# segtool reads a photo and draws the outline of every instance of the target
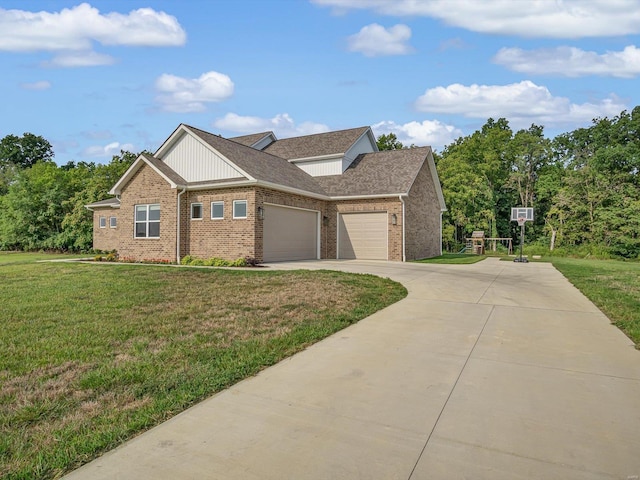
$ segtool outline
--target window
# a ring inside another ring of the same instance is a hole
[[[160,234],[160,204],[151,204],[149,205],[136,205],[135,210],[135,238],[159,238]]]
[[[245,200],[234,200],[233,203],[233,218],[235,219],[246,218],[247,216],[247,201]]]
[[[99,219],[99,227],[102,228],[106,228],[106,217],[102,216],[100,216]]]
[[[222,201],[218,201],[216,202],[211,202],[211,219],[223,219],[224,217],[224,202]]]
[[[113,216],[111,216],[109,220],[110,222],[110,228],[116,228],[117,226],[117,217]]]
[[[201,203],[192,203],[191,206],[191,219],[193,220],[202,219],[203,217],[203,204]]]

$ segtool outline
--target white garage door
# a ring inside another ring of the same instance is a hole
[[[339,214],[338,251],[338,256],[342,259],[373,259],[388,260],[387,249],[387,212],[377,212],[375,213],[351,213]]]
[[[317,247],[318,237],[317,231],[318,225],[317,212],[313,211],[270,205],[264,205],[263,242],[263,257],[265,262],[313,259],[318,259]]]

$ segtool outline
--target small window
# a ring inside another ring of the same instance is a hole
[[[102,228],[106,228],[106,217],[104,216],[100,216],[99,219],[99,227]]]
[[[245,200],[234,200],[233,203],[233,218],[236,219],[246,218],[247,216],[247,201]]]
[[[160,204],[152,204],[150,205],[136,205],[135,210],[135,238],[159,238],[160,234]]]
[[[211,219],[223,219],[224,217],[224,202],[222,201],[218,201],[216,202],[212,202],[211,205]]]
[[[110,224],[110,228],[116,228],[117,226],[117,217],[113,216],[111,216],[109,220]]]
[[[192,203],[191,206],[191,219],[194,220],[202,219],[203,217],[203,204],[201,203]]]

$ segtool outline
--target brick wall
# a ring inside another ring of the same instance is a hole
[[[97,250],[107,251],[116,250],[119,248],[119,229],[121,229],[119,214],[119,209],[110,207],[96,207],[93,212],[93,248]],[[112,229],[110,226],[110,217],[116,217],[117,227]],[[105,217],[105,228],[100,228],[100,218]]]
[[[121,203],[117,229],[118,245],[117,249],[121,258],[132,258],[138,260],[147,260],[158,259],[176,261],[176,220],[177,190],[171,188],[169,184],[149,166],[144,163],[122,191],[120,199]],[[160,238],[134,238],[134,222],[135,206],[141,204],[160,204]]]
[[[441,213],[436,191],[429,168],[429,164],[425,161],[406,200],[405,214],[406,218],[406,260],[412,260],[432,257],[439,255],[441,251],[441,236],[440,229]]]
[[[189,255],[203,259],[215,257],[231,260],[247,257],[256,257],[256,230],[257,216],[256,195],[254,186],[236,188],[194,191],[187,191],[181,198],[181,256]],[[233,218],[233,200],[247,200],[247,219]],[[224,202],[223,219],[211,219],[211,202]],[[202,203],[204,217],[200,220],[191,219],[191,203]]]

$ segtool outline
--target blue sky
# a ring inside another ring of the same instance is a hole
[[[43,136],[53,144],[57,162],[78,161],[107,162],[122,149],[155,151],[181,122],[227,137],[270,130],[279,138],[370,125],[376,135],[393,131],[404,144],[432,145],[436,150],[481,127],[489,117],[506,117],[514,130],[542,124],[548,136],[590,125],[593,117],[613,117],[640,104],[640,8],[636,0],[133,0],[79,2],[14,0],[0,4],[0,136],[29,132]]]

